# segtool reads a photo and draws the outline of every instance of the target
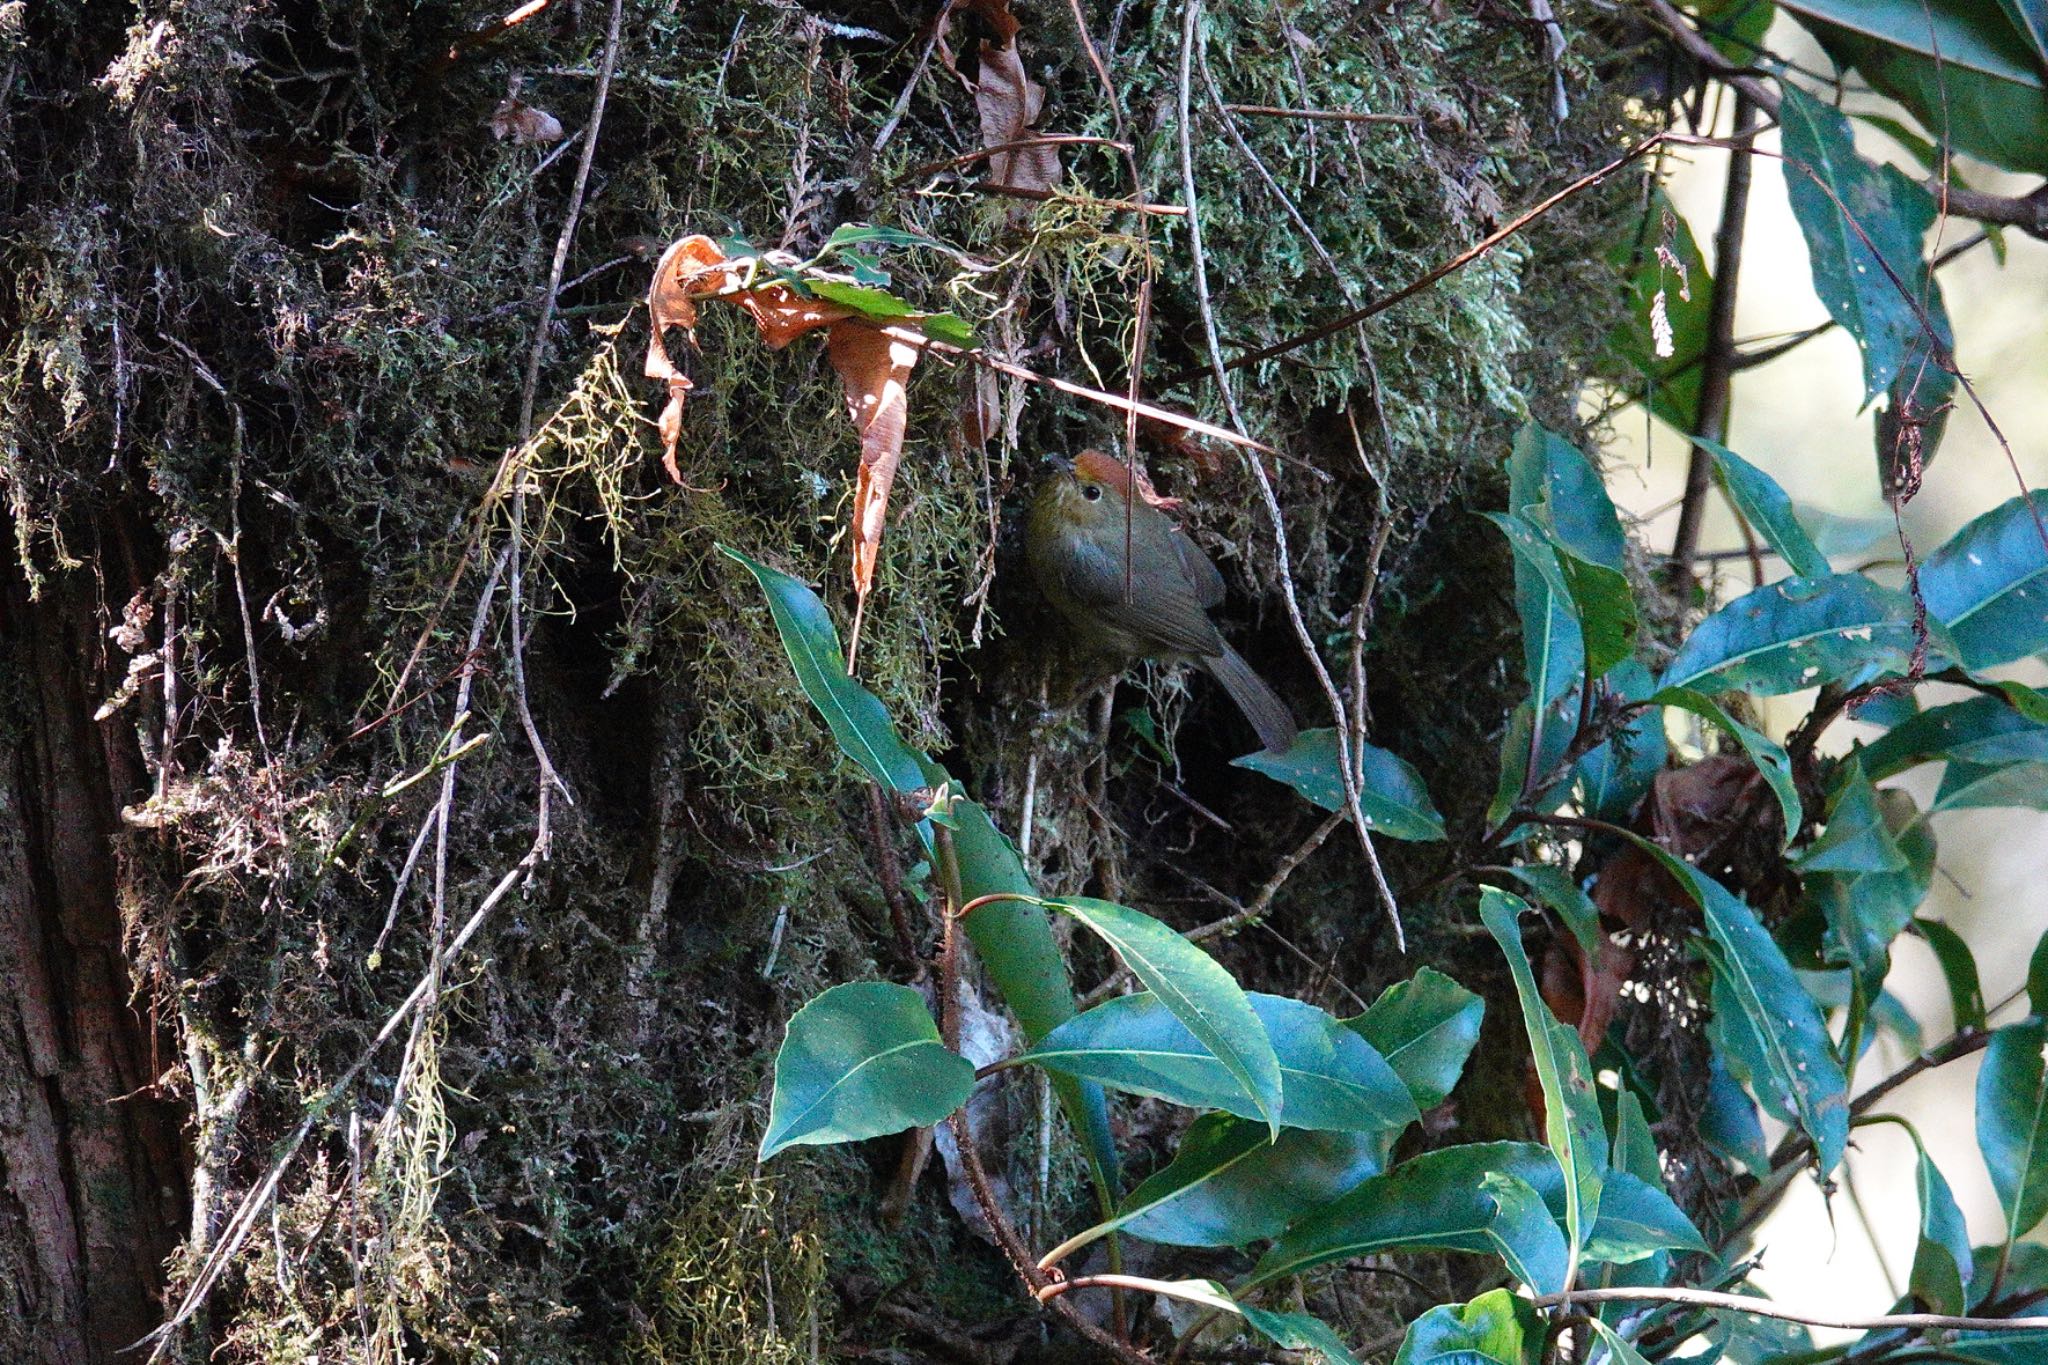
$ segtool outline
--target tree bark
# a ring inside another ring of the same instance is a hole
[[[73,579],[32,603],[19,576],[9,573],[0,592],[0,677],[7,728],[0,732],[0,1287],[0,1358],[46,1365],[83,1365],[106,1360],[155,1325],[164,1263],[180,1238],[185,1179],[177,1110],[151,1096],[163,1054],[149,1021],[132,1008],[112,841],[122,797],[134,794],[138,762],[113,723],[95,722],[98,644],[88,632],[97,615]]]

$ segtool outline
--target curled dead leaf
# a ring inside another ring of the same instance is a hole
[[[857,596],[864,599],[871,588],[887,511],[889,493],[901,458],[907,419],[907,381],[922,348],[858,321],[839,321],[828,330],[828,356],[841,379],[851,419],[861,438],[861,455],[856,482],[853,528],[853,575]],[[848,651],[850,662],[858,642],[856,633]]]
[[[558,119],[546,111],[527,104],[514,95],[508,95],[492,112],[488,124],[497,140],[511,139],[520,144],[560,141],[565,135],[565,129]]]

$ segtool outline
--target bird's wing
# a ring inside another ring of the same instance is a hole
[[[1223,648],[1221,636],[1207,616],[1201,596],[1180,562],[1176,545],[1174,562],[1150,565],[1140,542],[1128,597],[1120,558],[1109,551],[1078,540],[1060,562],[1061,584],[1076,602],[1098,612],[1104,623],[1132,637],[1144,654],[1184,653],[1199,656],[1217,655]]]
[[[1176,527],[1172,539],[1177,557],[1203,608],[1215,607],[1223,600],[1226,590],[1225,581],[1213,562],[1185,532]]]

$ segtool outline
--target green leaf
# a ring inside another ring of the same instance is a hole
[[[1938,176],[1944,172],[1943,161],[1947,159],[1946,173],[1949,183],[1960,189],[1976,189],[1975,185],[1960,172],[1952,158],[1947,158],[1940,147],[1900,119],[1873,112],[1858,112],[1851,116],[1881,131],[1904,148],[1929,176]],[[1983,229],[1996,264],[2002,268],[2006,265],[2008,250],[2004,225],[1986,224]]]
[[[1606,1365],[1648,1365],[1647,1361],[1633,1345],[1618,1334],[1614,1328],[1597,1316],[1589,1320],[1594,1331],[1610,1354]]]
[[[1766,52],[1761,43],[1776,13],[1771,0],[1694,0],[1689,7],[1699,18],[1702,31],[1722,54],[1738,65],[1747,67],[1756,65],[1758,58]]]
[[[1973,953],[1964,939],[1942,921],[1922,918],[1914,921],[1912,931],[1927,943],[1935,955],[1949,992],[1955,1029],[1983,1029],[1986,1025],[1987,1007]]]
[[[1855,68],[1877,90],[1902,104],[1922,126],[1955,148],[2012,170],[2048,173],[2048,107],[2043,98],[2044,79],[2036,54],[1999,8],[1999,0],[1835,0],[1782,0],[1782,5],[1812,31],[1838,63]]]
[[[1565,1238],[1530,1179],[1561,1185],[1556,1164],[1544,1148],[1527,1143],[1485,1143],[1446,1148],[1419,1156],[1369,1180],[1288,1228],[1255,1267],[1249,1283],[1254,1286],[1337,1260],[1399,1248],[1453,1250],[1499,1255],[1518,1279],[1543,1293],[1562,1289],[1569,1254]]]
[[[1519,480],[1511,478],[1511,516],[1530,524],[1550,548],[1582,634],[1582,657],[1592,676],[1599,677],[1630,654],[1639,621],[1625,575],[1625,540],[1616,511],[1599,470],[1573,443],[1534,424],[1522,429],[1512,461],[1536,465]],[[1513,485],[1519,482],[1523,493],[1537,494],[1520,501]]]
[[[1664,706],[1674,706],[1710,721],[1736,740],[1755,765],[1778,803],[1783,827],[1780,847],[1784,847],[1801,830],[1803,811],[1787,751],[1765,734],[1738,721],[1713,698],[1689,688],[1665,688],[1651,699]]]
[[[1540,714],[1577,684],[1584,661],[1583,643],[1568,591],[1562,586],[1560,570],[1555,580],[1517,553],[1514,570],[1517,610],[1522,629],[1526,676],[1533,710]],[[1509,516],[1521,516],[1526,508],[1546,506],[1550,498],[1554,471],[1565,468],[1566,455],[1584,464],[1576,450],[1533,423],[1521,428],[1507,463],[1510,486]]]
[[[1770,1171],[1770,1156],[1755,1104],[1736,1081],[1718,1051],[1709,1055],[1706,1097],[1698,1127],[1702,1141],[1711,1150],[1760,1180]]]
[[[1919,817],[1907,792],[1890,789],[1875,794],[1875,829],[1864,837],[1875,850],[1887,845],[1897,858],[1898,867],[1859,871],[1808,873],[1804,879],[1808,900],[1821,908],[1829,928],[1830,959],[1849,965],[1857,998],[1873,1004],[1890,968],[1890,945],[1908,926],[1930,890],[1934,873],[1936,847],[1932,830]],[[1842,828],[1870,817],[1858,813],[1837,821]],[[1856,860],[1846,844],[1836,850],[1845,862]]]
[[[2031,957],[2027,981],[2027,989],[2031,1014],[2042,1017],[2048,1017],[2048,934],[2044,934],[2037,944]]]
[[[1947,626],[1955,644],[1950,654],[1970,669],[1988,668],[2048,648],[2048,543],[2044,543],[2040,522],[2048,522],[2048,489],[2035,489],[2025,497],[2015,497],[1974,519],[1929,557],[1920,574],[1920,587],[1929,612]]]
[[[2048,763],[2025,762],[1995,766],[1950,763],[1928,813],[1969,808],[2010,807],[2048,810]]]
[[[1765,472],[1718,443],[1695,435],[1691,439],[1695,445],[1708,451],[1714,459],[1719,482],[1741,514],[1797,576],[1813,578],[1829,576],[1831,567],[1798,520],[1790,499],[1781,486]]]
[[[1968,1310],[1965,1285],[1972,1272],[1972,1247],[1965,1221],[1945,1177],[1927,1152],[1917,1131],[1903,1120],[1889,1117],[1881,1121],[1896,1123],[1907,1132],[1916,1149],[1916,1188],[1920,1210],[1918,1237],[1909,1281],[1911,1293],[1931,1312],[1960,1316]]]
[[[1845,764],[1828,810],[1822,834],[1794,860],[1802,872],[1834,872],[1853,873],[1898,871],[1908,864],[1885,820],[1876,791],[1859,763]]]
[[[1630,834],[1629,840],[1656,860],[1700,907],[1708,930],[1713,1012],[1708,1031],[1716,1053],[1736,1076],[1746,1081],[1765,1109],[1786,1122],[1797,1122],[1813,1142],[1823,1178],[1838,1165],[1846,1145],[1848,1130],[1847,1081],[1818,1006],[1800,983],[1785,955],[1748,906],[1717,882],[1649,840]]]
[[[1151,995],[1175,1017],[1228,1072],[1254,1107],[1253,1116],[1264,1118],[1277,1137],[1283,1100],[1280,1064],[1263,1023],[1235,979],[1202,949],[1162,922],[1134,910],[1092,897],[1047,901],[1047,907],[1070,915],[1106,941]]]
[[[1997,680],[1992,683],[2005,698],[2008,703],[2028,719],[2039,723],[2048,724],[2048,694],[2036,688],[2011,680]]]
[[[1249,1325],[1279,1346],[1291,1350],[1316,1352],[1329,1365],[1363,1365],[1329,1325],[1307,1313],[1271,1311],[1241,1304],[1239,1310]]]
[[[1584,1252],[1587,1261],[1622,1265],[1641,1260],[1663,1250],[1710,1251],[1694,1225],[1661,1186],[1624,1171],[1609,1169],[1603,1179],[1598,1218]]]
[[[1370,830],[1392,838],[1417,841],[1440,841],[1446,836],[1443,821],[1415,768],[1390,751],[1368,744],[1363,746],[1359,771],[1361,811]],[[1334,813],[1346,809],[1336,730],[1325,727],[1300,732],[1292,746],[1283,753],[1257,752],[1232,760],[1232,765],[1251,770],[1288,785],[1317,806]]]
[[[1743,595],[1702,621],[1680,647],[1661,679],[1661,688],[1686,687],[1713,695],[1735,689],[1776,696],[1832,682],[1860,679],[1909,670],[1915,641],[1914,606],[1907,594],[1879,586],[1862,575],[1844,574],[1818,578],[1787,578]],[[1929,622],[1930,651],[1947,652],[1949,643],[1935,622]]]
[[[2048,1083],[2044,1083],[2044,1049],[2048,1049],[2048,1021],[2034,1018],[1998,1029],[1992,1036],[1977,1080],[1976,1111],[1978,1140],[2007,1228],[2007,1241],[2026,1235],[2048,1214]]]
[[[906,229],[866,224],[841,224],[834,229],[818,253],[818,257],[845,247],[871,244],[894,247],[932,247],[945,250],[944,244],[930,236]]]
[[[1111,999],[1067,1021],[1017,1060],[1098,1082],[1111,1089],[1152,1096],[1192,1108],[1220,1108],[1247,1118],[1267,1119],[1268,1113],[1244,1085],[1238,1073],[1201,1041],[1180,1013],[1150,991]],[[1277,1063],[1280,1126],[1366,1132],[1400,1127],[1420,1117],[1404,1083],[1370,1043],[1315,1006],[1285,997],[1252,993],[1248,1006]]]
[[[2025,715],[1997,697],[1978,696],[1918,713],[1858,750],[1863,766],[1875,780],[1891,776],[1924,762],[1946,760],[1981,766],[1995,766],[2018,762],[2048,762],[2048,725]]]
[[[837,632],[821,601],[806,585],[722,544],[718,549],[750,571],[763,589],[788,657],[803,691],[824,719],[843,752],[886,789],[898,793],[917,791],[926,783],[917,755],[901,742],[883,705],[846,672]]]
[[[1606,937],[1601,927],[1599,908],[1564,868],[1548,864],[1527,864],[1510,869],[1514,875],[1528,887],[1538,902],[1557,913],[1587,956],[1597,961],[1605,945]]]
[[[1482,513],[1505,533],[1516,557],[1543,578],[1545,587],[1579,626],[1583,655],[1592,676],[1599,677],[1632,655],[1639,622],[1629,585],[1622,570],[1582,558],[1565,545],[1560,537],[1526,516]]]
[[[2048,0],[1999,0],[2000,6],[2015,30],[2029,45],[2039,69],[2048,73]]]
[[[1662,1162],[1641,1101],[1634,1091],[1624,1086],[1616,1096],[1615,1134],[1610,1169],[1624,1171],[1651,1186],[1663,1188]]]
[[[1619,270],[1631,270],[1625,312],[1605,341],[1610,352],[1639,382],[1633,396],[1647,405],[1652,414],[1679,431],[1690,431],[1698,418],[1701,359],[1709,335],[1714,283],[1689,225],[1660,188],[1652,191],[1641,231],[1616,244],[1608,253],[1609,262]],[[1654,315],[1660,311],[1671,329],[1670,354],[1660,356]],[[1736,60],[1747,66],[1755,58],[1753,53]],[[1677,269],[1656,249],[1662,245]]]
[[[1587,812],[1599,818],[1625,822],[1665,764],[1669,750],[1662,715],[1653,707],[1637,709],[1619,733],[1579,759],[1573,771],[1579,802]],[[1656,690],[1654,677],[1638,659],[1623,660],[1607,676],[1604,683],[1613,695],[1626,703],[1644,700]],[[1567,741],[1576,724],[1563,728]]]
[[[1787,193],[1808,248],[1815,291],[1835,321],[1853,336],[1862,349],[1867,399],[1883,393],[1904,367],[1910,346],[1923,330],[1913,304],[1932,285],[1921,253],[1924,235],[1936,213],[1928,192],[1894,169],[1889,173],[1858,156],[1847,117],[1787,81],[1780,82]]]
[[[1076,1240],[1078,1246],[1119,1229],[1148,1241],[1183,1246],[1238,1246],[1279,1235],[1296,1218],[1331,1201],[1380,1171],[1379,1140],[1362,1134],[1288,1129],[1274,1142],[1262,1124],[1213,1112],[1197,1118],[1184,1134],[1174,1159],[1126,1195],[1115,1216]]]
[[[1453,1088],[1478,1037],[1485,1007],[1484,1000],[1433,968],[1423,967],[1409,980],[1390,985],[1365,1013],[1342,1022],[1376,1048],[1406,1085],[1419,1110],[1442,1104]]]
[[[845,753],[888,791],[907,794],[947,782],[945,770],[902,743],[880,701],[846,674],[837,634],[823,603],[806,585],[721,544],[720,551],[749,570],[762,589],[798,683]],[[969,938],[1028,1040],[1036,1040],[1076,1011],[1065,959],[1044,910],[1031,902],[1012,900],[986,904],[965,923]],[[997,893],[1029,896],[1033,890],[1014,848],[978,805],[960,800],[952,806],[953,834],[966,899]],[[1117,1157],[1101,1090],[1054,1077],[1063,1110],[1083,1139],[1100,1193],[1107,1204],[1116,1185]],[[930,829],[921,825],[919,834],[930,847]]]
[[[1546,1326],[1531,1304],[1504,1289],[1491,1291],[1462,1305],[1444,1305],[1433,1308],[1410,1324],[1393,1365],[1538,1365],[1546,1337]]]
[[[1575,1030],[1558,1021],[1543,1000],[1521,940],[1519,916],[1528,909],[1524,902],[1493,887],[1482,888],[1481,918],[1509,962],[1543,1099],[1546,1140],[1565,1177],[1565,1221],[1569,1245],[1567,1284],[1575,1277],[1578,1261],[1598,1215],[1607,1163],[1608,1147],[1591,1065]]]
[[[850,1142],[936,1123],[965,1103],[974,1085],[974,1065],[945,1047],[922,997],[911,988],[887,983],[867,982],[837,985],[814,998],[792,1017],[777,1058],[769,1124],[760,1144],[760,1161],[789,1147]]]

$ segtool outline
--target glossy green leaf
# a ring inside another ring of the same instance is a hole
[[[1972,520],[1928,558],[1920,573],[1920,587],[1929,612],[1947,626],[1955,647],[1948,653],[1971,669],[1989,668],[2048,648],[2048,540],[2044,540],[2042,523],[2048,523],[2048,489],[2035,489],[2025,497],[2015,497]]]
[[[1912,931],[1926,942],[1935,955],[1950,996],[1954,1027],[1958,1030],[1986,1027],[1987,1007],[1973,953],[1965,940],[1942,921],[1922,918],[1913,922]]]
[[[1781,111],[1788,197],[1808,247],[1814,288],[1829,313],[1861,346],[1867,399],[1884,392],[1905,365],[1908,351],[1923,329],[1914,304],[1929,284],[1921,243],[1935,215],[1932,197],[1896,169],[1876,167],[1857,154],[1847,117],[1784,80]]]
[[[1599,908],[1564,868],[1549,864],[1528,864],[1511,869],[1516,878],[1529,888],[1536,901],[1557,914],[1584,952],[1596,961],[1604,949],[1606,937],[1601,927]]]
[[[1568,591],[1561,584],[1561,569],[1555,579],[1518,554],[1514,569],[1516,607],[1522,628],[1525,670],[1532,708],[1541,713],[1577,684],[1584,662],[1583,643]],[[1537,425],[1529,424],[1520,429],[1507,464],[1510,488],[1508,513],[1511,517],[1524,516],[1527,508],[1548,506],[1554,483],[1562,484],[1571,471],[1563,463],[1568,454],[1583,466],[1583,455]]]
[[[1246,1089],[1237,1071],[1216,1056],[1178,1013],[1150,991],[1111,999],[1060,1026],[1019,1059],[1097,1082],[1108,1088],[1152,1096],[1192,1108],[1220,1108],[1247,1118],[1267,1119],[1267,1112]],[[1420,1116],[1401,1078],[1368,1042],[1316,1007],[1290,998],[1256,993],[1248,996],[1248,1011],[1268,1042],[1279,1080],[1279,1126],[1369,1132],[1402,1126]]]
[[[1598,1215],[1607,1165],[1608,1145],[1591,1066],[1576,1031],[1557,1020],[1543,1000],[1521,939],[1519,918],[1528,908],[1524,902],[1493,887],[1482,888],[1480,917],[1506,957],[1512,974],[1538,1080],[1543,1094],[1546,1140],[1565,1177],[1565,1222],[1569,1246],[1567,1284],[1575,1277],[1577,1265]]]
[[[1442,840],[1446,836],[1443,821],[1415,768],[1390,751],[1367,743],[1363,747],[1359,772],[1361,811],[1370,830],[1396,839],[1422,841]],[[1299,732],[1294,744],[1282,754],[1260,751],[1232,760],[1233,766],[1249,769],[1286,784],[1323,809],[1336,812],[1346,808],[1339,758],[1338,736],[1334,728],[1324,727]]]
[[[1870,678],[1885,672],[1903,673],[1909,669],[1915,642],[1914,607],[1907,594],[1882,587],[1862,575],[1845,574],[1819,578],[1786,578],[1744,595],[1703,620],[1683,643],[1661,678],[1662,688],[1685,687],[1712,695],[1731,689],[1776,696],[1832,682]],[[1946,652],[1949,643],[1937,624],[1929,622],[1930,652]]]
[[[901,793],[921,789],[926,784],[916,753],[901,742],[883,705],[846,672],[837,632],[821,601],[806,585],[723,545],[721,551],[750,571],[763,589],[789,659],[803,691],[823,717],[842,751],[888,790]]]
[[[1995,766],[1950,763],[1929,809],[1929,814],[1950,810],[1998,807],[2048,810],[2048,763],[2025,762]]]
[[[1423,967],[1411,979],[1390,985],[1365,1013],[1342,1022],[1376,1048],[1406,1085],[1419,1109],[1433,1108],[1448,1098],[1478,1038],[1485,1007],[1484,1000],[1433,968]]]
[[[1782,825],[1781,848],[1798,834],[1803,820],[1803,809],[1791,768],[1791,761],[1785,749],[1762,732],[1738,721],[1714,699],[1701,692],[1687,688],[1665,688],[1652,698],[1661,705],[1677,707],[1711,722],[1737,741],[1754,764],[1770,789],[1779,807]]]
[[[1916,1155],[1916,1190],[1920,1212],[1918,1235],[1909,1281],[1911,1293],[1930,1312],[1959,1315],[1968,1311],[1965,1286],[1972,1270],[1972,1247],[1964,1217],[1942,1172],[1928,1154],[1917,1131],[1903,1120],[1887,1119],[1904,1129],[1914,1144]]]
[[[1997,697],[1979,696],[1920,712],[1858,750],[1863,766],[1875,780],[1891,776],[1924,762],[1948,760],[1979,766],[1993,766],[2026,761],[2048,762],[2048,724],[2028,717]]]
[[[1879,113],[1865,111],[1852,114],[1855,119],[1879,130],[1903,147],[1929,177],[1940,175],[1945,167],[1949,183],[1959,189],[1976,189],[1976,185],[1962,174],[1953,157],[1946,157],[1942,149],[1922,134],[1909,127],[1903,120]],[[1986,224],[1983,228],[1995,263],[2002,268],[2007,264],[2008,248],[2004,224]]]
[[[1737,509],[1796,576],[1814,578],[1830,575],[1831,567],[1799,521],[1788,495],[1772,477],[1721,444],[1693,435],[1693,443],[1713,456],[1718,479]]]
[[[1770,1169],[1770,1155],[1754,1101],[1741,1088],[1718,1053],[1709,1056],[1705,1102],[1697,1124],[1701,1139],[1708,1148],[1751,1175],[1761,1179]]]
[[[2048,933],[2044,933],[2031,956],[2026,986],[2031,1013],[2036,1016],[2048,1018]]]
[[[1771,0],[1694,0],[1688,7],[1697,16],[1701,30],[1722,54],[1738,65],[1746,67],[1756,65],[1760,56],[1766,55],[1763,40],[1775,15],[1775,8]]]
[[[1552,811],[1566,799],[1573,774],[1558,771],[1576,724],[1576,689],[1560,698],[1547,710],[1535,757],[1538,778],[1558,773],[1551,781],[1521,800],[1525,807],[1541,811]],[[1531,727],[1533,711],[1525,700],[1513,711],[1500,748],[1501,767],[1495,795],[1487,813],[1488,824],[1498,823],[1516,808],[1528,775],[1531,753]],[[1527,832],[1525,827],[1506,836],[1505,843],[1517,842]]]
[[[1661,1188],[1663,1183],[1662,1162],[1641,1101],[1634,1091],[1624,1086],[1617,1094],[1615,1104],[1615,1132],[1610,1168],[1625,1172],[1648,1184]]]
[[[1665,1250],[1704,1252],[1710,1250],[1691,1221],[1662,1188],[1661,1177],[1654,1183],[1623,1170],[1609,1169],[1603,1178],[1598,1217],[1585,1248],[1586,1261],[1625,1265]]]
[[[1888,847],[1898,860],[1898,866],[1859,871],[1807,872],[1804,882],[1809,901],[1820,908],[1828,924],[1830,960],[1847,963],[1860,999],[1873,1003],[1890,967],[1890,946],[1926,900],[1935,872],[1936,843],[1931,828],[1919,818],[1908,793],[1890,789],[1875,794],[1877,828],[1867,836],[1873,858],[1881,856],[1880,847]],[[1849,848],[1842,847],[1843,861],[1851,861]],[[1866,817],[1859,815],[1842,820],[1843,825]]]
[[[760,1144],[759,1159],[764,1160],[789,1147],[850,1142],[937,1123],[965,1102],[974,1085],[974,1065],[945,1047],[922,996],[910,988],[885,982],[839,984],[814,998],[792,1017],[777,1058],[769,1124]]]
[[[1582,658],[1593,677],[1601,677],[1632,654],[1640,622],[1626,576],[1620,569],[1579,557],[1556,535],[1527,516],[1484,513],[1504,533],[1517,560],[1538,575],[1557,605],[1580,627]]]
[[[1653,707],[1638,709],[1614,736],[1579,759],[1572,772],[1578,802],[1589,815],[1625,823],[1666,763],[1669,748],[1661,714]],[[1626,702],[1646,700],[1656,689],[1654,677],[1640,661],[1630,657],[1607,673],[1604,683],[1612,696]],[[1574,725],[1564,727],[1567,740]]]
[[[798,683],[844,752],[887,790],[907,794],[947,782],[945,770],[901,742],[880,701],[846,674],[837,632],[823,603],[805,584],[722,545],[719,550],[748,570],[762,589]],[[965,922],[966,931],[989,974],[1028,1040],[1035,1040],[1076,1012],[1065,959],[1044,910],[1031,902],[1012,900],[986,904]],[[953,831],[965,897],[970,900],[995,892],[1029,896],[1033,889],[1014,848],[976,804],[960,801],[953,804]],[[1096,1087],[1054,1077],[1062,1108],[1083,1139],[1100,1195],[1107,1204],[1117,1182],[1117,1156],[1102,1092]],[[930,847],[930,827],[921,824],[919,834]]]
[[[1235,979],[1202,949],[1158,919],[1108,901],[1082,897],[1047,902],[1047,907],[1068,914],[1102,938],[1159,1004],[1174,1016],[1226,1070],[1253,1106],[1252,1116],[1263,1117],[1276,1137],[1280,1126],[1282,1080],[1279,1063],[1263,1023]]]
[[[1603,1365],[1649,1365],[1645,1359],[1632,1343],[1623,1338],[1615,1329],[1602,1319],[1595,1317],[1590,1319],[1590,1323],[1597,1337],[1608,1353]],[[1596,1361],[1594,1365],[1602,1365],[1602,1362]]]
[[[2039,723],[2048,724],[2048,693],[2014,680],[1995,680],[1993,684],[2015,710],[2028,719]]]
[[[1999,0],[2000,6],[2013,28],[2026,42],[2031,50],[2038,69],[2048,75],[2048,0]]]
[[[1316,1352],[1327,1365],[1364,1365],[1329,1325],[1307,1313],[1272,1311],[1241,1304],[1239,1311],[1249,1325],[1277,1345],[1291,1350]]]
[[[1766,1110],[1786,1122],[1797,1122],[1814,1144],[1823,1178],[1836,1168],[1846,1146],[1849,1119],[1846,1077],[1818,1007],[1795,975],[1785,955],[1748,906],[1719,883],[1645,838],[1629,835],[1630,841],[1657,860],[1701,909],[1708,930],[1707,955],[1712,972],[1712,1013],[1708,1032],[1717,1055],[1737,1077],[1745,1081]]]
[[[1977,1080],[1976,1113],[1978,1140],[2007,1228],[2008,1241],[2026,1235],[2048,1214],[2048,1078],[2044,1078],[2044,1049],[2048,1049],[2048,1020],[2030,1019],[1998,1029],[1992,1036]]]
[[[1802,872],[1832,872],[1853,873],[1897,871],[1907,864],[1883,815],[1877,793],[1859,763],[1846,764],[1830,803],[1822,833],[1795,861]]]
[[[1530,1179],[1561,1185],[1555,1162],[1543,1147],[1524,1143],[1484,1143],[1447,1148],[1421,1155],[1361,1184],[1346,1195],[1289,1227],[1254,1268],[1250,1283],[1256,1286],[1333,1261],[1399,1248],[1466,1251],[1500,1256],[1517,1279],[1545,1293],[1562,1289],[1569,1257],[1565,1237]]]
[[[1875,89],[1902,104],[1922,127],[1951,146],[2011,170],[2048,173],[2048,105],[2043,99],[2044,78],[2035,53],[1993,0],[1784,0],[1781,4],[1811,30],[1837,62],[1855,68]]]
[[[1172,1161],[1127,1194],[1114,1217],[1094,1229],[1079,1245],[1118,1229],[1152,1242],[1190,1246],[1238,1246],[1279,1235],[1291,1221],[1326,1204],[1380,1171],[1380,1140],[1363,1134],[1287,1129],[1273,1142],[1263,1124],[1213,1112],[1199,1117],[1185,1133]]]
[[[1462,1305],[1440,1305],[1410,1323],[1393,1365],[1538,1365],[1547,1333],[1542,1319],[1527,1301],[1504,1289],[1491,1291]]]
[[[1641,231],[1612,247],[1607,258],[1617,269],[1628,271],[1628,297],[1622,319],[1607,336],[1607,349],[1635,379],[1633,393],[1656,416],[1678,431],[1689,431],[1697,421],[1702,357],[1709,334],[1714,281],[1689,225],[1660,188],[1652,191]],[[1669,354],[1659,355],[1658,315],[1669,326]],[[1740,59],[1746,66],[1753,56]]]

